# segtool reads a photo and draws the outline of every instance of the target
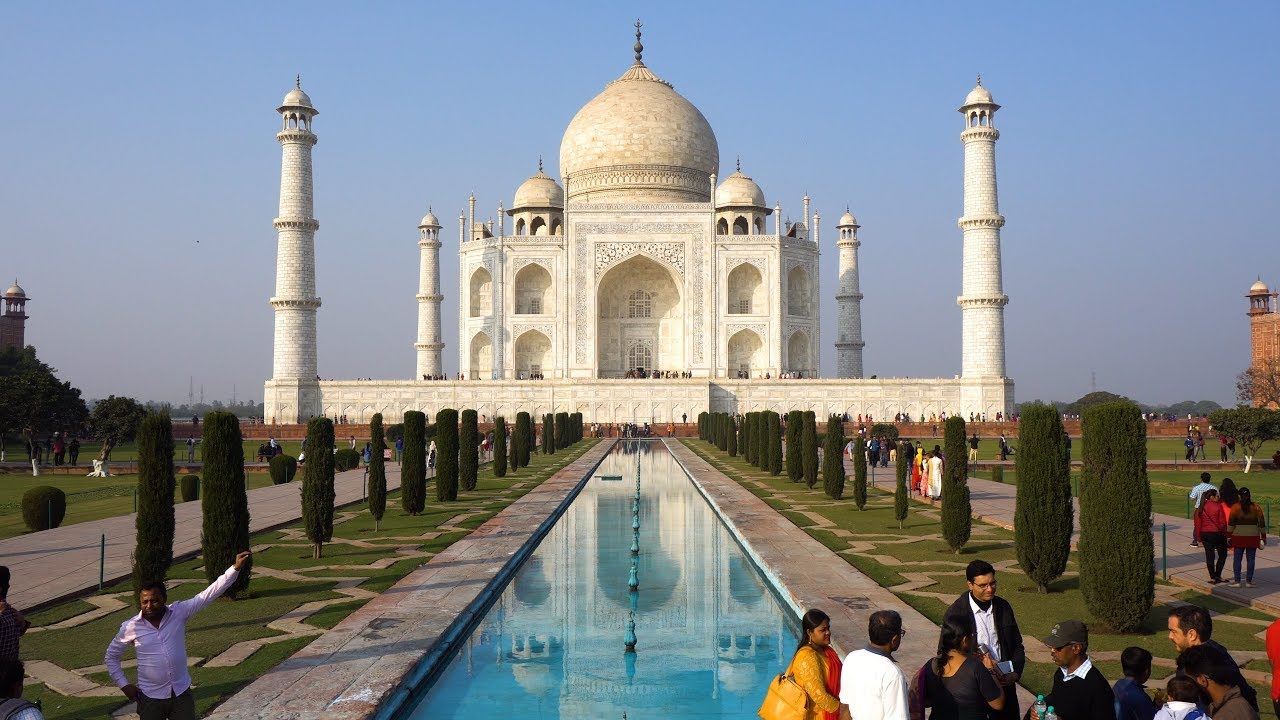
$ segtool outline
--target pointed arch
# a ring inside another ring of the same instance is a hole
[[[529,263],[517,272],[515,278],[515,314],[550,314],[556,312],[553,306],[552,277],[547,268],[537,263]]]
[[[787,314],[799,317],[809,317],[811,312],[812,292],[812,283],[808,272],[803,265],[798,265],[787,274]]]
[[[726,313],[731,314],[756,314],[765,312],[766,293],[762,275],[754,263],[742,262],[728,273],[726,293],[727,303]]]
[[[469,317],[482,317],[491,314],[493,290],[492,277],[487,268],[481,266],[473,272],[470,280],[469,307]]]
[[[767,359],[762,338],[753,330],[743,329],[731,336],[728,340],[726,346],[726,355],[728,363],[727,372],[728,376],[733,377],[740,371],[745,371],[749,377],[754,377],[767,367]]]
[[[486,332],[481,331],[472,337],[470,344],[470,359],[468,377],[472,379],[491,378],[493,366],[492,360],[493,344],[491,339]]]

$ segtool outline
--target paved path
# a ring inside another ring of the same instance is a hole
[[[0,565],[7,565],[12,573],[12,587],[8,601],[24,611],[97,589],[102,539],[105,535],[105,581],[109,583],[131,576],[131,554],[135,547],[135,513],[36,532],[0,541]],[[291,523],[301,518],[300,496],[301,476],[295,482],[249,490],[250,532],[254,533]],[[176,528],[174,546],[174,558],[193,555],[199,551],[202,520],[199,502],[175,504]],[[364,469],[338,473],[335,482],[337,506],[362,500],[364,491]],[[397,489],[400,483],[399,465],[387,463],[388,490]]]

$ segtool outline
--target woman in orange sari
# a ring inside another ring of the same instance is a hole
[[[838,720],[840,704],[838,697],[842,664],[838,655],[830,646],[830,617],[820,610],[811,609],[802,617],[802,631],[799,646],[786,672],[804,689],[808,697],[805,720]]]

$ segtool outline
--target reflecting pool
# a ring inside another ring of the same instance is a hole
[[[795,626],[734,539],[663,444],[654,442],[620,444],[606,459],[416,706],[403,716],[417,720],[495,716],[507,718],[623,718],[737,718],[754,717],[769,679],[789,660],[798,640]],[[634,618],[635,653],[627,653],[628,623]],[[633,567],[637,589],[629,588]]]

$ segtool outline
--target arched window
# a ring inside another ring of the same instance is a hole
[[[653,368],[653,360],[651,348],[646,345],[637,343],[631,346],[628,350],[627,359],[628,369],[639,369],[647,372]]]
[[[628,318],[650,318],[652,310],[652,295],[644,290],[637,290],[630,295],[628,306]]]
[[[557,218],[553,219],[551,227],[551,235],[561,235],[561,221]]]
[[[728,235],[728,224],[726,219],[720,218],[717,224],[717,234],[724,235]]]
[[[740,216],[734,221],[733,232],[734,235],[744,235],[748,234],[748,223],[745,217]]]
[[[525,219],[521,218],[517,220],[515,227],[516,235],[521,236],[525,235],[525,228],[526,230]]]
[[[530,223],[530,235],[541,235],[545,234],[546,221],[541,217],[537,217]]]
[[[754,221],[754,234],[761,234],[763,227],[763,222],[761,218],[756,218]]]
[[[970,127],[978,127],[978,118],[977,113],[971,113],[970,118]]]

